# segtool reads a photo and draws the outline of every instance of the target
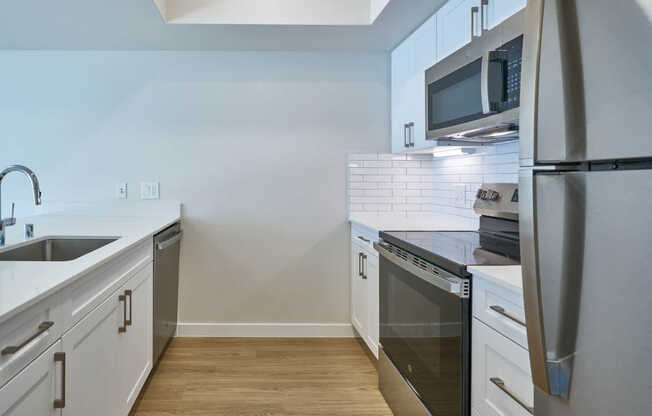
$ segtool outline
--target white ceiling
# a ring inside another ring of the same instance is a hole
[[[371,25],[382,9],[377,11],[376,15],[372,17],[372,2],[376,5],[379,0],[154,0],[164,20],[168,23],[179,24],[251,24],[274,25]],[[388,1],[382,1],[380,7],[384,8]]]
[[[51,1],[35,0],[0,0],[0,49],[81,50],[321,50],[359,50],[386,51],[393,48],[443,4],[447,0],[391,0],[383,10],[383,0],[372,0],[371,10],[382,11],[373,24],[361,25],[280,25],[166,24],[152,0],[55,0]]]

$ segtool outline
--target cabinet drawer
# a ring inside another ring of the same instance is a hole
[[[359,247],[364,248],[372,254],[377,256],[377,252],[373,248],[373,242],[377,242],[379,239],[377,233],[372,233],[361,227],[357,227],[352,224],[351,231],[351,240],[352,244],[357,244]]]
[[[78,322],[93,309],[101,304],[110,294],[114,292],[132,276],[145,266],[152,262],[153,243],[149,241],[131,249],[117,258],[101,266],[69,287],[65,292],[65,301],[68,306],[69,313],[67,327],[70,328]]]
[[[534,390],[532,382],[528,351],[518,345],[484,324],[477,319],[473,319],[472,334],[472,406],[474,414],[485,416],[530,416],[534,398]]]
[[[64,322],[65,318],[64,306],[60,304],[61,298],[59,293],[55,293],[47,298],[0,325],[0,386],[4,385],[7,381],[43,352],[58,339],[65,328]]]
[[[503,287],[490,282],[481,278],[473,279],[473,316],[526,349],[528,348],[527,335],[525,324],[524,302],[522,293],[511,291]]]

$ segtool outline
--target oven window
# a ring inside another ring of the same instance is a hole
[[[380,342],[384,351],[403,376],[410,382],[424,404],[436,416],[461,416],[466,407],[463,402],[468,399],[468,389],[464,385],[469,379],[463,373],[467,372],[470,358],[468,348],[469,306],[468,299],[463,300],[456,296],[440,289],[399,267],[381,256],[380,299]]]
[[[482,106],[481,85],[482,57],[452,73],[428,85],[428,116],[429,130],[431,131],[484,117]]]

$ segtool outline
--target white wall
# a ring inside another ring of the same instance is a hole
[[[473,219],[479,218],[472,209],[477,189],[484,183],[506,182],[518,184],[518,143],[506,143],[479,149],[473,154],[440,158],[429,155],[357,154],[349,155],[349,182],[348,186],[349,206],[351,212],[379,213],[384,215],[390,213],[406,217],[423,217],[424,213],[453,215]]]
[[[387,54],[357,53],[280,53],[78,52],[4,52],[0,52],[0,139],[1,143],[0,164],[21,163],[33,168],[41,179],[44,201],[95,201],[112,197],[117,181],[130,182],[129,199],[138,198],[138,181],[160,180],[162,198],[184,202],[185,237],[181,262],[181,321],[191,322],[349,322],[349,306],[346,165],[348,152],[384,152],[389,150],[389,75]],[[25,179],[17,175],[6,178],[3,205],[16,198],[18,214],[27,214],[33,205]]]

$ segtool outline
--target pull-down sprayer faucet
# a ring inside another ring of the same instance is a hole
[[[31,183],[33,188],[35,205],[41,205],[41,193],[38,179],[35,173],[30,169],[21,165],[12,165],[1,171],[0,172],[0,246],[5,245],[5,235],[6,227],[14,225],[16,221],[15,219],[12,204],[12,212],[10,218],[3,219],[1,211],[2,206],[1,201],[1,189],[2,181],[7,174],[13,172],[21,172],[27,176]]]

